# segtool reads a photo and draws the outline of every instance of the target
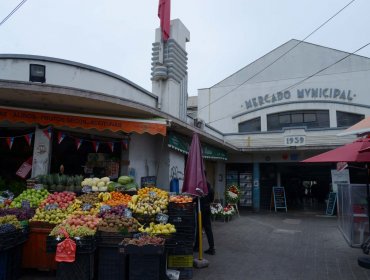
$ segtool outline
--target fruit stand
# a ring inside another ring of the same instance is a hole
[[[46,271],[54,274],[58,279],[166,279],[166,269],[179,271],[180,279],[192,279],[193,246],[195,229],[195,217],[193,198],[183,195],[170,195],[168,192],[154,186],[138,188],[133,179],[127,176],[122,176],[115,182],[111,182],[108,177],[100,178],[82,178],[78,176],[70,176],[80,181],[80,187],[72,186],[71,179],[69,187],[59,184],[66,181],[59,178],[43,176],[41,180],[37,177],[36,184],[22,192],[19,196],[0,200],[0,241],[12,238],[12,242],[6,242],[10,245],[4,249],[0,243],[0,279],[19,279],[21,268]],[[49,178],[54,178],[59,185],[55,184]],[[10,255],[15,256],[10,261]]]

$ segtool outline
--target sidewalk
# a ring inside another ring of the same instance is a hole
[[[325,217],[319,212],[265,212],[256,214],[247,212],[227,223],[219,222],[213,222],[213,229],[216,246],[216,256],[203,255],[210,263],[209,268],[194,269],[194,280],[222,280],[243,280],[247,279],[258,280],[323,280],[361,280],[370,279],[370,271],[361,267],[357,264],[357,256],[364,256],[362,249],[350,247],[337,227],[337,217]],[[208,248],[208,240],[204,239],[204,249]]]

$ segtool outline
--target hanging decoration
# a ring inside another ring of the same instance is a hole
[[[43,132],[50,141],[52,134],[52,129],[53,128],[49,127],[45,129],[44,128]]]
[[[24,135],[25,138],[29,146],[31,146],[32,139],[33,133],[29,133],[31,134]]]
[[[108,145],[110,151],[114,153],[115,143],[121,143],[122,149],[127,150],[128,148],[129,139],[118,139],[115,141],[101,141],[81,139],[67,133],[60,131],[56,132],[57,139],[57,143],[60,144],[67,137],[74,139],[76,145],[77,151],[84,142],[91,142],[93,146],[94,151],[96,152],[99,150],[100,144],[104,144]],[[29,146],[31,146],[33,136],[34,132],[23,135],[11,136],[0,136],[0,140],[4,138],[10,150],[12,147],[16,138],[24,138]],[[49,127],[45,129],[44,128],[43,132],[50,140],[53,133],[53,127]]]
[[[84,139],[75,139],[75,141],[77,149],[78,150],[82,144],[83,140]]]
[[[99,141],[92,141],[93,147],[96,153],[98,151],[100,143]]]
[[[62,142],[66,135],[64,135],[66,134],[62,132],[58,132],[58,144],[60,144]]]
[[[128,142],[125,138],[125,140],[122,140],[122,148],[125,150],[129,149],[128,148]]]
[[[6,138],[6,140],[10,150],[12,149],[12,146],[14,141],[14,137],[10,137]]]
[[[114,150],[114,142],[107,142],[108,145],[112,153]]]

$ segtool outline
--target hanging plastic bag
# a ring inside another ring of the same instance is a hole
[[[62,228],[62,234],[65,236],[65,240],[59,243],[58,243],[56,251],[55,260],[57,262],[73,262],[75,261],[76,249],[76,244],[74,240],[70,239],[69,235],[64,228],[63,230]]]

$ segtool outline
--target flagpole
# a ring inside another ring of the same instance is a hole
[[[198,235],[199,241],[198,239],[199,248],[199,252],[198,259],[201,260],[203,259],[202,244],[202,218],[200,202],[200,198],[198,195]]]

